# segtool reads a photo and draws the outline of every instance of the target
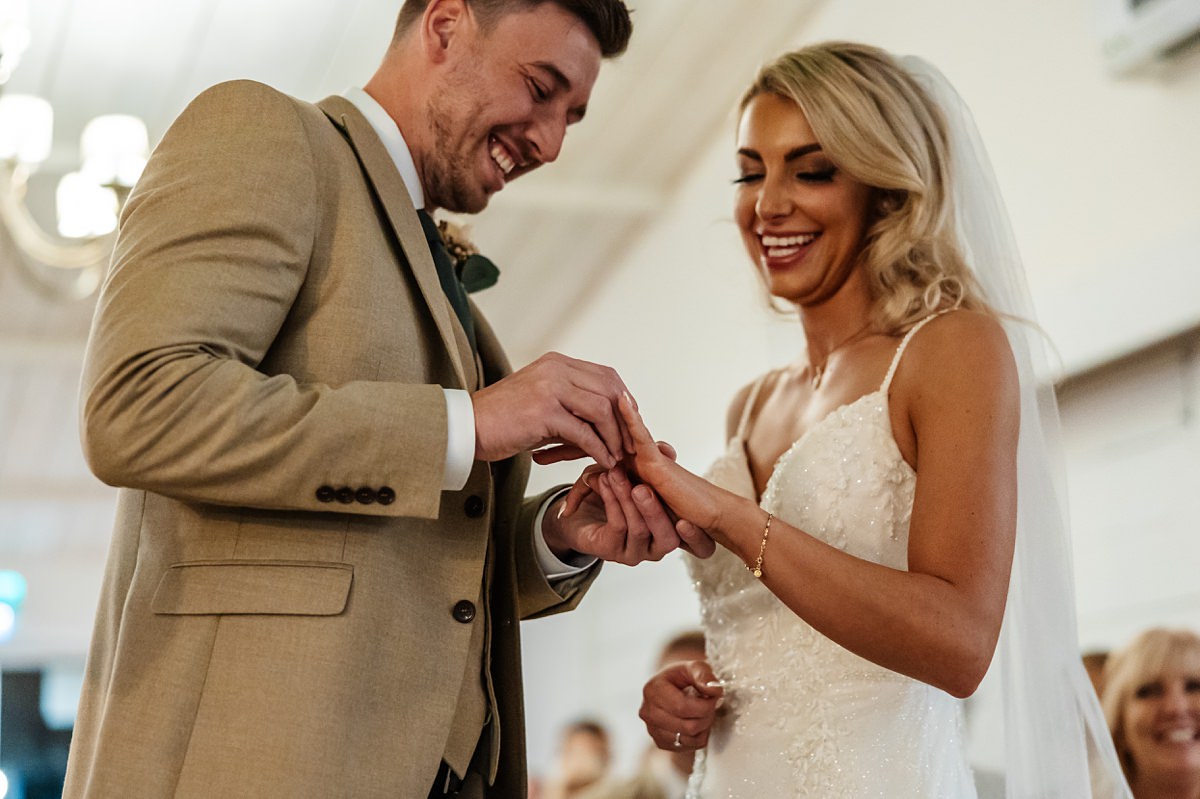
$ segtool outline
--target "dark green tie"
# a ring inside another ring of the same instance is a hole
[[[417,211],[426,237],[442,288],[463,327],[473,352],[477,349],[473,317],[468,303],[466,291],[455,272],[453,261],[432,218],[425,210],[421,209]]]

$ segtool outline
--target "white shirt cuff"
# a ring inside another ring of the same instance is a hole
[[[565,488],[549,497],[543,504],[535,518],[533,534],[536,555],[540,567],[545,577],[550,580],[562,579],[579,574],[587,570],[596,562],[597,558],[578,552],[570,564],[558,559],[546,543],[542,531],[543,519],[549,507],[557,500],[568,492],[570,488]]]
[[[475,432],[473,406],[468,391],[455,389],[444,389],[447,415],[447,445],[442,490],[459,491],[465,486],[474,465],[475,455]]]

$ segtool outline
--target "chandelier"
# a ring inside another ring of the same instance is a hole
[[[53,108],[47,100],[33,95],[14,94],[3,90],[30,41],[26,0],[0,0],[0,224],[14,252],[13,264],[34,289],[55,299],[81,299],[90,296],[99,287],[111,251],[119,210],[144,167],[149,149],[146,127],[140,119],[125,115],[104,115],[91,120],[84,129],[80,147],[82,163],[79,169],[60,178],[55,195],[57,227],[47,232],[30,211],[26,202],[30,178],[50,157],[53,143]]]

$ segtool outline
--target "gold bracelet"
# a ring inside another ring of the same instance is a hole
[[[757,559],[753,568],[747,567],[751,572],[755,578],[761,579],[763,573],[762,568],[765,549],[771,526],[772,521],[774,517],[772,513],[768,513]]]

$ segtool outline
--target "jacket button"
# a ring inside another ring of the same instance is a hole
[[[376,501],[382,505],[390,505],[396,500],[396,492],[390,486],[383,486],[376,491]]]
[[[361,504],[368,505],[374,503],[376,500],[376,493],[372,488],[366,487],[360,487],[355,494],[355,499]]]
[[[483,516],[485,512],[486,506],[482,498],[476,495],[471,495],[465,500],[464,507],[464,511],[469,518],[478,518]]]
[[[341,487],[336,490],[335,495],[337,501],[342,504],[350,504],[354,501],[355,495],[354,490],[348,487]]]
[[[335,500],[335,491],[331,486],[323,485],[316,490],[316,498],[320,503],[329,503]]]
[[[472,622],[476,615],[476,608],[473,602],[465,600],[461,600],[455,604],[452,613],[455,620],[464,624]]]

